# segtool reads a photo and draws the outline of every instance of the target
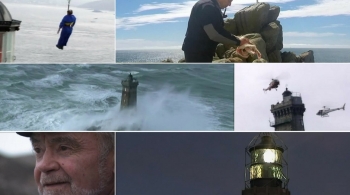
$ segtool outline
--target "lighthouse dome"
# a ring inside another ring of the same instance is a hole
[[[0,21],[12,21],[12,17],[9,11],[5,5],[0,1]]]

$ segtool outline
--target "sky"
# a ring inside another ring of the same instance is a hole
[[[70,5],[80,5],[82,4],[92,2],[97,0],[70,0]],[[47,1],[48,2],[53,3],[51,4],[64,5],[68,5],[68,0],[63,1],[61,0],[40,0],[43,2]],[[16,0],[16,3],[27,3],[31,1],[28,0]],[[1,2],[5,3],[10,2],[14,2],[14,0],[4,0]]]
[[[41,3],[33,2],[39,4],[47,2],[49,2],[53,4],[65,6],[68,5],[68,0],[41,0]],[[99,1],[97,0],[70,0],[70,5],[75,6],[80,5],[91,2],[95,1]],[[17,1],[15,0],[5,0],[3,1],[5,4],[9,2],[9,3],[18,2],[18,0]],[[23,3],[24,0],[22,0]],[[31,1],[30,3],[32,3]]]
[[[132,1],[124,0],[116,0],[116,50],[143,49],[180,49],[186,32],[188,20],[192,7],[197,1],[175,0],[163,0],[155,2],[152,0],[136,0]],[[350,48],[350,25],[348,21],[350,13],[350,7],[347,0],[266,0],[268,4],[280,6],[281,10],[278,20],[280,20],[283,30],[283,34],[284,48]],[[256,0],[233,0],[232,5],[225,11],[229,18],[233,18],[235,13],[243,8],[256,3]]]
[[[241,133],[237,132],[225,133],[117,133],[117,195],[141,194],[146,195],[176,195],[180,194],[187,195],[193,195],[232,194],[239,195],[244,188],[245,148],[258,133]],[[290,194],[306,195],[315,194],[320,195],[343,194],[348,193],[348,183],[350,176],[347,171],[350,160],[346,155],[350,146],[350,133],[312,133],[304,132],[294,133],[277,133],[278,137],[285,143],[288,148],[287,153],[288,157],[289,185]]]
[[[235,64],[235,93],[234,97],[235,107],[234,117],[235,131],[275,131],[269,124],[269,120],[274,121],[273,115],[270,111],[272,105],[283,100],[282,94],[287,86],[290,91],[300,93],[302,100],[305,105],[306,110],[303,118],[306,131],[332,131],[337,130],[341,131],[350,129],[350,114],[348,106],[350,106],[350,93],[348,89],[350,85],[350,81],[349,77],[350,67],[350,63],[334,64],[330,63],[326,64],[306,64],[302,63],[294,64]],[[346,102],[345,111],[341,110],[329,113],[329,117],[321,117],[315,114],[325,106],[331,108],[337,108],[342,107]],[[268,87],[272,78],[280,80],[280,84],[277,90],[273,89],[264,93],[263,89]]]
[[[0,155],[2,155],[10,157],[14,157],[24,155],[32,154],[32,146],[30,142],[29,138],[24,137],[19,135],[15,133],[0,133]]]

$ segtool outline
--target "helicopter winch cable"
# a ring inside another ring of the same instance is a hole
[[[68,10],[66,11],[69,11],[70,4],[71,0],[68,0]]]

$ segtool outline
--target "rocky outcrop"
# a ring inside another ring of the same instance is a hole
[[[271,6],[267,3],[261,2],[247,7],[237,12],[233,18],[226,19],[224,28],[232,34],[249,38],[251,42],[255,45],[262,55],[262,59],[258,60],[257,56],[251,56],[246,59],[243,58],[236,53],[234,48],[225,45],[219,44],[216,51],[217,56],[221,59],[229,59],[229,61],[240,62],[314,62],[313,50],[308,51],[303,53],[299,56],[291,52],[280,52],[283,48],[283,33],[282,26],[278,20],[277,21],[280,11],[280,7],[276,6]]]
[[[314,62],[314,58],[313,51],[311,50],[308,51],[303,53],[296,58],[296,62]]]
[[[163,60],[160,62],[165,63],[173,63],[173,60],[170,58],[165,59],[167,60]]]

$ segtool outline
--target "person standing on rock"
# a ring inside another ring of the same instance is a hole
[[[229,32],[224,29],[224,24],[223,15],[221,10],[231,5],[232,0],[199,0],[193,7],[191,13],[188,24],[186,35],[182,47],[183,52],[184,50],[185,58],[186,62],[204,62],[211,63],[215,54],[216,48],[219,43],[223,43],[223,44],[240,46],[249,43],[249,39],[245,38],[239,38],[233,35]]]

